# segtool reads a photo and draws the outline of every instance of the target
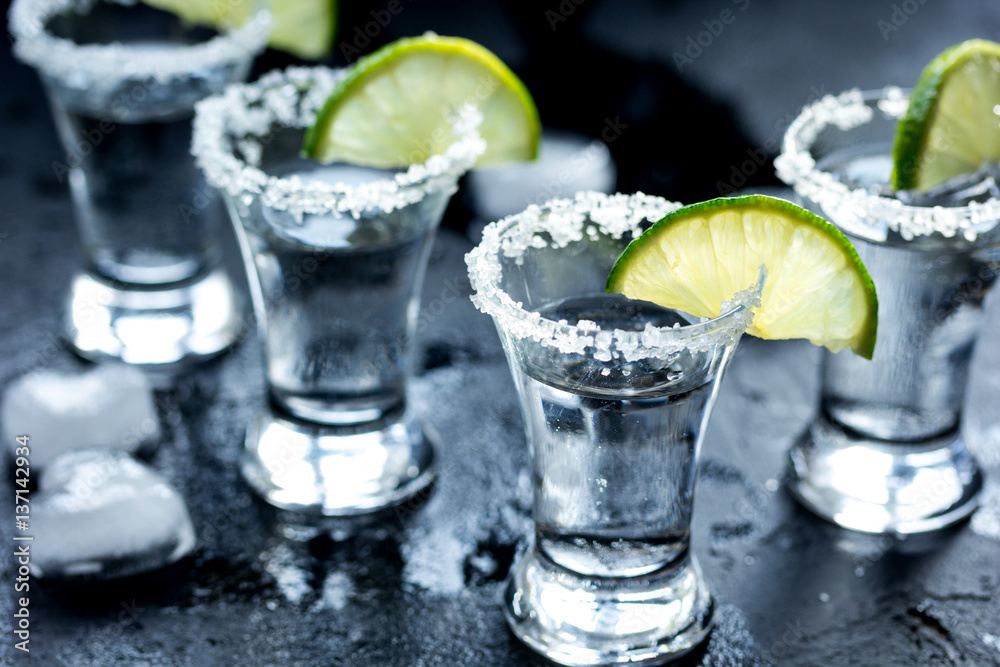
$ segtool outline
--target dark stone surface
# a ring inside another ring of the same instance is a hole
[[[264,399],[259,346],[252,336],[227,356],[182,379],[177,388],[157,394],[166,437],[149,461],[186,495],[199,538],[197,553],[162,571],[126,580],[80,586],[31,581],[31,655],[14,651],[10,623],[14,593],[12,471],[6,462],[0,486],[3,546],[0,572],[0,664],[77,665],[543,665],[507,632],[499,605],[501,583],[531,524],[524,438],[512,383],[492,323],[470,304],[462,255],[472,244],[456,231],[444,231],[437,242],[426,282],[414,401],[444,442],[440,480],[427,499],[366,522],[307,526],[256,501],[234,468],[245,424]],[[694,522],[694,549],[720,602],[717,626],[705,647],[682,661],[682,665],[934,665],[979,666],[1000,664],[1000,415],[1000,348],[989,334],[976,353],[965,428],[991,479],[986,506],[968,523],[928,540],[895,541],[838,530],[798,508],[780,486],[784,452],[813,414],[819,352],[807,344],[744,340],[727,375],[704,446]],[[65,349],[58,329],[63,299],[80,252],[68,194],[49,166],[62,155],[34,73],[0,54],[0,93],[0,304],[0,383],[30,368],[74,369],[84,366]],[[1000,315],[992,299],[985,331],[997,331]],[[942,11],[929,0],[910,26]],[[658,193],[692,201],[698,194],[666,188]],[[611,23],[608,4],[595,1],[595,15]],[[982,14],[971,12],[960,26],[973,30]],[[457,285],[463,296],[452,301],[445,285]],[[879,13],[892,13],[891,3],[875,3]],[[679,10],[654,8],[662,20]],[[958,32],[956,19],[944,26],[950,36]],[[501,37],[510,26],[497,19]]]

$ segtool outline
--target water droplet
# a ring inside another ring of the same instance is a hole
[[[764,485],[767,490],[772,493],[777,491],[780,486],[779,482],[775,479],[772,478],[765,481]]]
[[[983,642],[983,643],[992,648],[996,649],[1000,652],[1000,637],[987,633],[980,633],[979,637]]]
[[[756,563],[756,559],[754,556],[748,555],[744,557],[743,561],[745,565],[750,566],[754,565]]]
[[[857,577],[863,577],[865,573],[865,571],[864,567],[859,566],[855,568],[854,572]]]
[[[826,592],[821,592],[819,595],[819,599],[822,603],[826,603],[829,602],[830,598],[829,594],[825,593]]]

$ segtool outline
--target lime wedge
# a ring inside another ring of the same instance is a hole
[[[761,300],[748,333],[766,339],[804,338],[835,351],[847,348],[870,360],[874,349],[877,324],[877,299],[873,282],[849,241],[829,222],[789,202],[761,195],[716,199],[678,209],[669,214],[631,242],[611,270],[606,290],[699,316],[718,317],[722,302],[757,283],[761,265],[768,271]]]
[[[980,39],[972,39],[947,49],[932,60],[925,68],[912,92],[905,117],[898,123],[893,153],[894,165],[892,180],[894,189],[924,191],[962,174],[976,172],[984,163],[1000,160],[1000,44]]]
[[[271,47],[305,59],[318,60],[328,55],[333,45],[337,24],[337,0],[272,0],[272,12],[274,24],[269,42]]]
[[[480,133],[488,145],[477,165],[535,159],[538,150],[540,123],[533,100],[522,82],[490,51],[471,40],[427,34],[420,37],[400,39],[357,61],[331,95],[305,139],[304,150],[307,156],[322,162],[342,161],[373,167],[392,168],[425,161],[430,155],[442,153],[452,139],[447,117],[466,102],[476,103],[483,117]]]
[[[337,10],[337,0],[272,0],[270,4],[273,22],[269,46],[302,58],[319,59],[330,53],[336,28]],[[173,13],[189,23],[217,27],[236,24],[243,20],[257,4],[259,0],[226,0],[222,2],[208,2],[204,0],[142,0],[148,5]]]

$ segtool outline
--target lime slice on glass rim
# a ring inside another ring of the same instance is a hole
[[[847,348],[870,360],[875,346],[877,323],[877,299],[874,284],[849,241],[829,222],[789,202],[771,197],[755,195],[716,199],[678,209],[664,217],[630,243],[613,267],[607,282],[607,290],[701,317],[718,317],[722,302],[757,283],[761,265],[767,272],[760,303],[747,333],[765,339],[805,338],[834,352]]]
[[[937,56],[926,66],[911,93],[907,112],[898,124],[893,151],[894,164],[891,184],[897,190],[917,190],[923,192],[956,176],[977,171],[984,163],[1000,160],[1000,44],[980,39],[973,39],[949,48]]]
[[[467,102],[475,104],[484,117],[478,131],[488,145],[476,165],[531,160],[537,156],[540,132],[539,112],[525,86],[495,54],[469,39],[428,34],[397,40],[358,60],[331,94],[306,137],[303,149],[306,156],[326,163],[338,161],[379,168],[394,168],[423,162],[431,155],[442,153],[452,140],[448,116]]]
[[[305,59],[319,59],[329,54],[333,44],[337,20],[337,0],[269,0],[272,17],[272,29],[268,46]],[[142,0],[147,5],[173,13],[188,23],[217,27],[238,24],[257,6],[259,0],[231,0],[219,1],[197,0]]]

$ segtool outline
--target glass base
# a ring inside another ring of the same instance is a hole
[[[868,533],[891,534],[912,534],[941,529],[967,518],[978,506],[983,485],[982,475],[960,434],[955,432],[920,443],[896,443],[871,439],[846,430],[823,417],[813,423],[789,452],[789,491],[807,508],[821,517],[845,528]]]
[[[327,426],[297,420],[277,413],[270,408],[253,420],[248,428],[241,464],[242,474],[251,487],[269,503],[282,509],[326,516],[346,516],[372,512],[403,503],[425,489],[434,480],[435,446],[417,420],[406,411],[399,419],[389,422],[378,422],[373,429]]]
[[[696,560],[691,556],[668,568],[645,576],[623,578],[587,577],[560,567],[533,547],[517,564],[507,584],[504,605],[506,619],[514,634],[529,647],[550,660],[564,665],[661,664],[681,656],[695,647],[707,636],[712,624],[713,602]]]
[[[76,354],[93,361],[116,359],[130,364],[161,368],[194,362],[218,355],[236,342],[243,325],[238,299],[228,275],[221,267],[196,280],[159,288],[152,286],[126,288],[120,284],[113,284],[86,273],[77,275],[72,282],[67,327],[69,338]]]

